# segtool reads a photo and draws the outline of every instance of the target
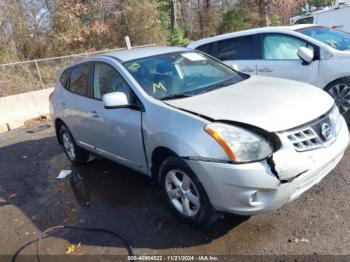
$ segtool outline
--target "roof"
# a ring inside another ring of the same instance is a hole
[[[333,6],[334,7],[327,7],[323,9],[318,10],[305,14],[303,15],[307,17],[310,16],[311,16],[315,14],[318,14],[332,11],[350,7],[350,5],[348,4],[344,4],[346,5],[341,5],[337,7]],[[302,17],[301,15],[300,17]]]
[[[295,31],[301,29],[308,27],[317,26],[316,24],[297,24],[293,25],[287,26],[282,26],[278,28],[289,30]]]
[[[299,25],[284,26],[280,26],[264,27],[245,30],[236,32],[228,33],[211,37],[195,41],[194,41],[187,46],[190,48],[194,48],[200,45],[229,38],[253,34],[265,33],[282,32],[286,30],[295,31],[304,28],[314,26],[318,26],[314,24],[297,24]]]
[[[187,51],[188,49],[187,48],[179,47],[173,47],[157,46],[153,46],[151,47],[138,47],[129,49],[125,49],[116,51],[109,53],[103,54],[104,56],[109,55],[107,56],[112,56],[121,61],[121,62],[125,62],[128,61],[145,57],[153,56],[167,53],[183,51]]]

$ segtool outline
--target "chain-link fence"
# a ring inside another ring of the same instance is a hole
[[[59,72],[64,66],[70,64],[74,61],[94,55],[123,49],[125,48],[116,48],[118,49],[113,49],[94,52],[75,54],[66,56],[56,57],[19,62],[4,64],[0,65],[0,97],[18,94],[43,89],[53,87]],[[139,47],[146,47],[144,46],[136,46]]]

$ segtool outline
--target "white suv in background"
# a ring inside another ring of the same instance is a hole
[[[350,116],[350,34],[340,31],[316,25],[296,25],[292,26],[261,28],[220,35],[197,41],[191,43],[187,47],[207,53],[244,73],[291,79],[306,82],[319,87],[330,93],[333,97],[341,112],[349,122]]]
[[[350,21],[349,17],[350,9],[350,1],[347,0],[347,3],[342,3],[344,4],[339,3],[331,7],[325,8],[324,9],[298,16],[292,17],[290,20],[290,24],[316,24],[344,31],[350,32]]]

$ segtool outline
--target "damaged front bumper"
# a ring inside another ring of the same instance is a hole
[[[296,199],[303,193],[322,180],[340,161],[349,143],[349,133],[345,122],[335,142],[328,147],[306,152],[296,152],[293,147],[285,147],[273,155],[272,161],[264,161],[253,163],[237,165],[225,163],[219,163],[190,160],[185,160],[188,164],[197,175],[204,187],[213,206],[219,211],[223,211],[243,215],[253,215],[268,212],[278,208]]]

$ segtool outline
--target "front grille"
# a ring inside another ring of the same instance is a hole
[[[305,129],[304,130],[293,133],[287,136],[288,138],[292,143],[294,147],[297,151],[305,151],[317,149],[323,146],[316,132],[310,127],[309,127]]]
[[[336,137],[333,135],[328,136],[330,137],[326,137],[323,133],[323,126],[326,125],[331,129],[333,128],[329,115],[320,118],[311,123],[294,130],[288,131],[286,133],[288,139],[293,145],[296,151],[300,152],[318,149],[319,148],[328,146],[334,142]]]

